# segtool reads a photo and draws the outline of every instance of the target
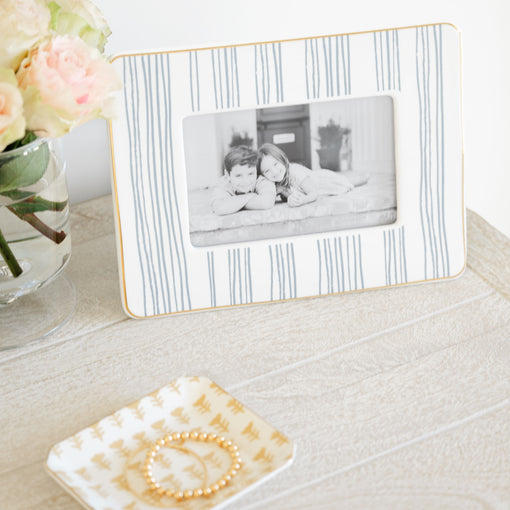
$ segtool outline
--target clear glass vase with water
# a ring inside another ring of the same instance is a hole
[[[61,144],[59,139],[37,139],[31,143],[10,151],[0,153],[0,312],[0,349],[4,338],[19,335],[13,332],[16,325],[14,320],[9,320],[4,309],[11,307],[22,298],[50,284],[61,272],[69,261],[71,253],[68,194],[65,171],[65,162],[62,156]],[[25,307],[26,315],[31,314]]]

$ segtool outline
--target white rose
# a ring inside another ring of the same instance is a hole
[[[51,18],[50,11],[43,0],[1,0],[0,5],[0,67],[10,68],[16,71],[20,63],[33,45],[40,41],[49,34],[49,26]]]
[[[65,35],[77,36],[83,39],[88,44],[97,48],[103,52],[107,37],[112,33],[100,10],[94,4],[88,0],[47,0],[48,6],[52,14],[52,27],[58,34]]]

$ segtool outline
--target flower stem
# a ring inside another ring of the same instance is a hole
[[[10,191],[0,192],[0,194],[18,202],[12,205],[14,208],[32,210],[32,212],[41,211],[53,211],[58,212],[64,210],[68,203],[67,200],[58,202],[47,200],[39,196],[35,196],[31,193],[18,190],[8,190]]]
[[[12,212],[22,220],[28,223],[42,234],[57,244],[59,244],[64,241],[67,234],[63,231],[58,232],[53,229],[40,220],[35,214],[31,213],[27,213],[23,214],[19,212],[12,206],[8,206],[8,209]]]
[[[0,253],[5,261],[14,277],[17,277],[21,275],[23,271],[21,267],[16,259],[0,229]]]

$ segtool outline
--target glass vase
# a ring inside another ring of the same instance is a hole
[[[69,306],[74,307],[74,289],[69,282],[61,282],[57,285],[53,284],[68,263],[71,253],[68,195],[65,172],[65,162],[62,156],[61,143],[59,139],[37,139],[31,143],[14,150],[0,153],[0,350],[15,347],[45,336],[63,323],[70,313]]]

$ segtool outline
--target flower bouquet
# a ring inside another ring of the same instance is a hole
[[[55,139],[68,132],[74,127],[94,118],[112,118],[114,111],[114,93],[121,88],[121,81],[104,55],[104,47],[110,31],[99,10],[88,0],[2,0],[0,4],[0,305],[29,291],[9,292],[2,288],[9,279],[10,285],[33,266],[22,246],[30,246],[32,259],[39,252],[40,258],[44,259],[52,256],[40,239],[58,246],[69,239],[67,222],[68,216],[67,189],[62,177],[64,165]],[[25,286],[37,288],[57,272],[51,268],[46,275],[32,278]],[[69,254],[59,261],[59,269],[64,266]]]

